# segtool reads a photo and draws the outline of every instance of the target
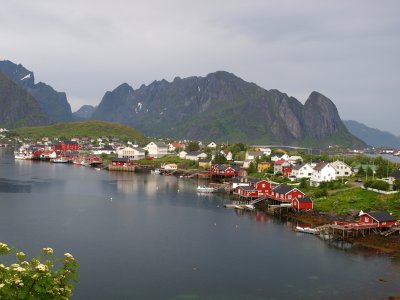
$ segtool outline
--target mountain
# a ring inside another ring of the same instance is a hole
[[[400,148],[400,136],[396,136],[393,134],[386,131],[382,131],[378,129],[371,128],[363,124],[353,120],[344,121],[344,123],[347,128],[351,133],[367,143],[368,145],[376,147],[391,147]]]
[[[78,119],[89,119],[92,117],[93,113],[96,109],[96,107],[91,105],[83,105],[82,107],[75,112],[73,114],[74,117]]]
[[[4,61],[0,61],[0,72],[19,85],[34,97],[38,103],[41,109],[48,117],[53,122],[72,121],[73,119],[70,105],[67,100],[65,93],[56,91],[50,86],[41,82],[35,84],[34,74],[20,64],[18,65],[10,61],[6,60]]]
[[[219,71],[203,77],[175,78],[172,83],[165,80],[155,81],[148,86],[144,85],[135,90],[125,82],[112,91],[106,92],[101,102],[93,114],[92,119],[119,122],[138,129],[145,134],[154,136],[209,140],[224,142],[267,143],[321,147],[329,145],[337,145],[357,147],[364,146],[363,142],[349,133],[340,118],[334,103],[320,93],[312,92],[304,105],[296,99],[276,90],[266,90],[253,83],[247,82],[230,73],[223,71]]]
[[[10,128],[20,126],[30,126],[45,125],[50,123],[50,121],[42,111],[37,101],[27,91],[0,72],[0,123],[1,127],[5,127]]]

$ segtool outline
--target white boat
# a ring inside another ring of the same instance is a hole
[[[161,174],[161,169],[154,169],[156,170],[151,170],[151,173],[154,174]]]
[[[307,233],[312,234],[317,234],[318,232],[319,231],[313,228],[307,227],[303,227],[297,226],[295,230],[297,232]]]
[[[32,155],[27,153],[19,152],[14,152],[14,156],[16,160],[30,160],[32,159]]]
[[[211,193],[215,192],[215,189],[214,188],[203,185],[204,186],[198,186],[196,190],[198,191],[196,192],[207,193]]]
[[[68,159],[64,158],[56,158],[49,160],[53,163],[67,163],[69,162]]]

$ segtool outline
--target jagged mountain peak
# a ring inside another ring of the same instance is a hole
[[[4,60],[6,61],[0,61],[0,72],[1,72],[15,83],[25,89],[38,103],[41,109],[48,117],[52,122],[72,121],[73,119],[71,108],[64,92],[58,92],[49,85],[42,82],[35,84],[35,80],[33,72],[30,71],[20,64],[16,64],[10,61]]]
[[[107,92],[93,115],[95,119],[119,122],[139,129],[147,135],[195,139],[210,139],[220,141],[225,141],[255,143],[280,143],[296,145],[312,143],[316,146],[322,146],[339,142],[345,145],[362,145],[363,143],[349,134],[341,121],[333,102],[320,93],[313,92],[303,106],[297,99],[277,90],[266,90],[253,83],[247,82],[233,74],[225,71],[218,71],[208,74],[204,77],[189,77],[185,78],[175,77],[171,83],[165,80],[155,81],[147,86],[142,85],[139,89],[130,94],[120,94]]]

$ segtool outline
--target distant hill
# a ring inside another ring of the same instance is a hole
[[[391,147],[400,148],[400,137],[388,132],[373,128],[367,126],[363,124],[353,120],[349,120],[347,121],[343,121],[349,131],[356,136],[371,146],[378,147]]]
[[[73,118],[70,105],[67,100],[65,93],[56,91],[50,86],[41,82],[35,84],[34,74],[20,64],[19,65],[7,60],[0,61],[0,72],[23,88],[36,99],[41,109],[47,116],[50,121],[55,122],[73,121]],[[2,109],[7,109],[6,107]]]
[[[43,137],[63,137],[69,139],[75,137],[89,137],[94,138],[106,136],[109,137],[109,136],[129,139],[143,145],[149,140],[136,130],[127,126],[115,123],[98,121],[84,121],[82,122],[58,123],[50,126],[32,127],[25,127],[12,130],[11,133],[22,137],[40,138]]]
[[[96,107],[91,105],[83,105],[82,107],[75,112],[74,111],[73,116],[77,118],[78,119],[89,119],[91,118],[93,114],[96,109]]]
[[[140,130],[147,135],[193,139],[210,140],[221,142],[270,143],[324,147],[330,145],[339,145],[353,147],[363,147],[364,143],[349,133],[340,118],[336,107],[333,102],[323,95],[317,92],[312,92],[304,105],[296,99],[276,90],[266,90],[253,83],[247,82],[228,72],[219,71],[203,77],[175,78],[172,83],[165,80],[155,81],[148,86],[142,85],[137,91],[125,83],[121,85],[112,91],[106,92],[101,102],[93,114],[92,119],[104,120],[122,123]]]
[[[46,115],[42,111],[37,101],[23,88],[4,75],[0,71],[0,127],[4,127],[11,128],[21,126],[29,126],[46,125],[50,123],[50,121]]]

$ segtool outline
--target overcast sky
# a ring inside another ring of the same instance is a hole
[[[353,119],[383,130],[387,130],[400,135],[400,16],[400,1],[337,0],[293,1],[211,0],[194,1],[186,0],[109,1],[97,0],[34,0],[2,0],[0,12],[0,60],[7,59],[23,65],[35,73],[36,80],[45,82],[59,91],[65,91],[74,112],[83,104],[97,105],[106,91],[112,90],[125,81],[135,88],[164,78],[170,82],[174,77],[201,76],[219,70],[229,71],[244,79],[255,83],[266,89],[278,89],[304,102],[313,89],[322,93],[336,103],[342,119]]]

